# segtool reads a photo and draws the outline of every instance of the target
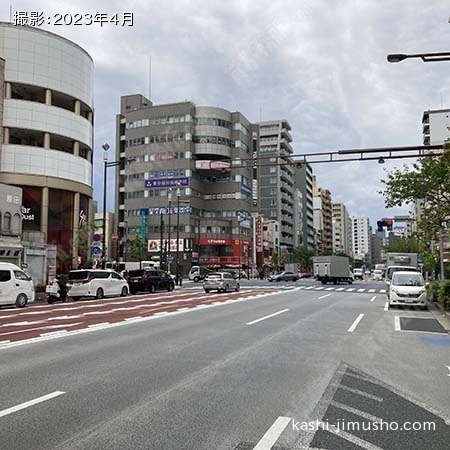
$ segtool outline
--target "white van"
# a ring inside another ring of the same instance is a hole
[[[35,300],[35,294],[34,285],[31,277],[24,272],[24,271],[14,264],[10,263],[0,262],[0,305],[14,304],[16,307],[20,308]]]

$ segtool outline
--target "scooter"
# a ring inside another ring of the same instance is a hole
[[[70,298],[67,294],[68,292],[67,287],[61,283],[57,280],[54,280],[52,283],[46,286],[47,300],[48,304],[52,304],[56,301],[68,302]]]

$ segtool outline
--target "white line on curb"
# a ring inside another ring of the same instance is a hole
[[[29,401],[4,410],[0,411],[0,417],[2,417],[21,410],[34,405],[51,399],[66,393],[62,391],[55,391],[55,392],[45,395]]]
[[[357,326],[364,316],[364,315],[362,312],[355,320],[351,326],[348,330],[348,332],[353,332],[356,328]]]
[[[268,450],[272,449],[273,445],[275,444],[279,437],[292,419],[287,417],[279,416],[269,429],[264,435],[254,448],[253,450]]]
[[[277,312],[263,317],[250,322],[246,323],[246,325],[252,325],[259,322],[267,319],[278,315],[283,313],[289,311],[289,309],[285,309]]]

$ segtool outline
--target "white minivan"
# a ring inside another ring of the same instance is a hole
[[[0,262],[0,305],[14,304],[16,307],[20,308],[35,300],[35,295],[34,284],[30,276],[28,275],[16,265],[11,263]]]
[[[126,280],[119,274],[113,270],[91,269],[83,269],[81,270],[74,270],[70,271],[67,283],[68,291],[69,296],[76,300],[82,297],[94,297],[98,299],[101,299],[106,296],[127,296],[129,292],[129,286]]]

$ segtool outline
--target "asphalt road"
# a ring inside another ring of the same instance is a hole
[[[53,339],[36,341],[15,347],[0,347],[0,449],[66,450],[121,449],[189,450],[346,449],[447,449],[450,441],[449,427],[450,339],[445,321],[440,328],[436,311],[387,310],[385,293],[369,292],[373,283],[366,281],[343,287],[356,289],[348,292],[332,285],[323,288],[310,280],[302,280],[290,289],[283,285],[261,291],[262,285],[250,280],[243,282],[243,291],[220,302],[221,294],[210,294],[211,301],[198,307],[195,302],[205,302],[197,285],[186,283],[181,291],[162,294],[169,303],[182,293],[188,295],[190,306],[183,309],[182,303],[164,314],[127,322],[125,326],[93,329],[88,333],[60,335]],[[431,422],[436,430],[405,431],[405,422]],[[364,428],[384,421],[392,428],[395,421],[399,429],[378,431]],[[303,421],[323,421],[324,427],[305,431]],[[77,302],[69,306],[85,306],[90,302]],[[353,422],[351,431],[344,427]],[[343,426],[339,431],[331,425]]]

